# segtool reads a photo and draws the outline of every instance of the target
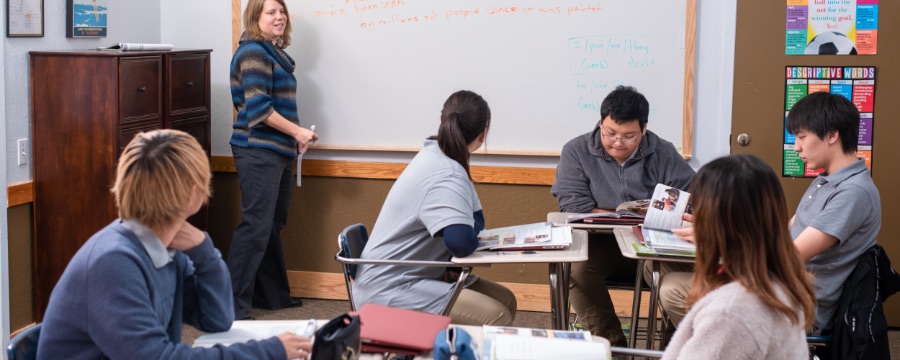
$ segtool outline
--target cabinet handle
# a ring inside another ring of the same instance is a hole
[[[193,81],[188,81],[186,84],[186,86],[191,87],[195,84],[194,83]]]
[[[140,92],[146,92],[147,89],[146,86],[141,86],[137,88],[137,91]]]

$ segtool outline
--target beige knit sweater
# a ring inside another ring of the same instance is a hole
[[[767,306],[757,297],[736,281],[710,292],[694,305],[679,326],[662,359],[804,359],[808,359],[805,331],[802,324],[794,324],[786,316]],[[779,287],[779,296],[784,298],[783,292]]]

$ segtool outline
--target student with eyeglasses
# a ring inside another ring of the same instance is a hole
[[[672,144],[646,129],[649,116],[649,101],[634,88],[629,86],[619,86],[602,101],[599,122],[592,131],[574,138],[563,147],[551,192],[557,199],[560,211],[577,213],[610,212],[623,202],[650,198],[657,183],[681,189],[687,189],[695,172],[686,162]],[[570,282],[570,298],[582,324],[594,334],[607,338],[613,346],[626,346],[626,340],[618,317],[615,312],[606,284],[608,278],[615,275],[635,275],[636,261],[623,258],[612,234],[590,234],[589,261],[573,264]],[[663,273],[677,270],[690,271],[690,267],[676,266],[664,266]]]

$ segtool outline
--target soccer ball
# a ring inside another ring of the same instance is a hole
[[[837,32],[824,32],[815,36],[809,43],[805,50],[805,54],[817,55],[856,55],[857,51],[853,42],[844,34]]]

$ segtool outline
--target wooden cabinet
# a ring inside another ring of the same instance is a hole
[[[30,52],[34,202],[34,296],[37,321],[41,321],[53,288],[73,255],[90,236],[118,217],[111,190],[114,181],[118,155],[138,132],[162,128],[173,128],[188,132],[196,138],[208,153],[210,149],[210,50],[174,50],[163,52],[108,52],[102,51]],[[191,222],[202,229],[207,227],[207,212],[205,208],[191,218]]]

